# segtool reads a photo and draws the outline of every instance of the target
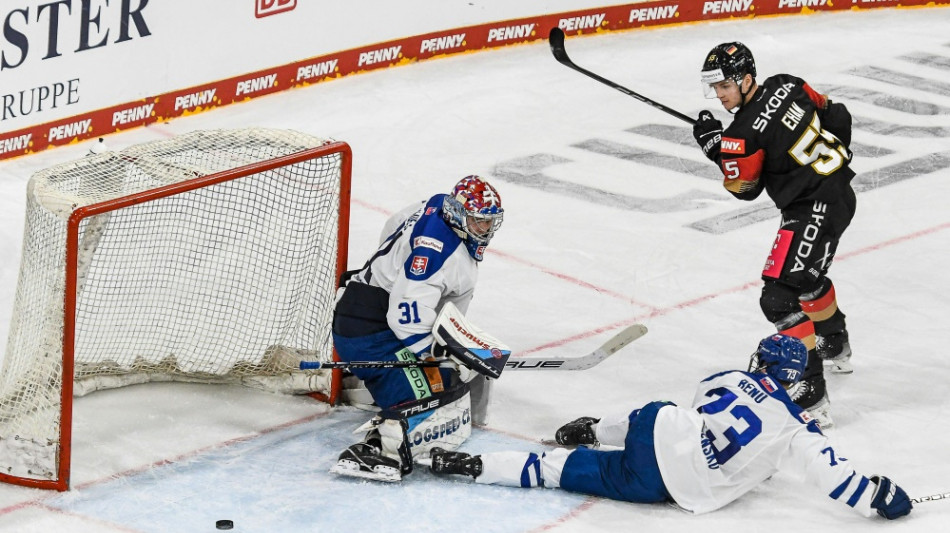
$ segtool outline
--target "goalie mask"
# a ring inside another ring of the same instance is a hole
[[[464,178],[456,184],[451,193],[444,198],[442,215],[447,224],[463,239],[470,254],[476,261],[481,261],[485,249],[503,221],[504,211],[501,204],[501,199],[495,188],[478,176],[472,175]]]
[[[807,363],[808,355],[808,350],[799,338],[781,334],[776,334],[761,340],[758,347],[751,357],[749,371],[756,373],[764,373],[780,382],[787,388],[796,384],[801,378]]]
[[[728,79],[733,81],[741,87],[742,81],[746,74],[752,75],[753,80],[756,76],[756,70],[754,58],[749,48],[739,42],[728,42],[716,46],[708,53],[704,62],[701,73],[701,80],[705,97],[709,99],[716,98],[716,91],[711,85]]]

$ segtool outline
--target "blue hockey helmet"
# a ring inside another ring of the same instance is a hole
[[[798,382],[801,378],[808,360],[808,351],[803,342],[798,338],[781,334],[775,334],[761,340],[756,351],[752,356],[750,363],[750,371],[764,373],[777,380],[786,386],[791,386]]]
[[[501,226],[504,215],[501,198],[496,189],[480,176],[470,175],[459,181],[444,199],[442,216],[448,225],[464,240],[470,255],[478,261],[482,260],[484,251],[495,233]]]

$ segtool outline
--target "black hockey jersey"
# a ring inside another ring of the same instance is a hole
[[[842,104],[833,104],[823,95],[815,91],[802,79],[786,74],[780,74],[768,78],[760,85],[752,99],[742,107],[722,136],[719,155],[709,154],[724,172],[724,187],[738,199],[754,200],[764,189],[780,210],[799,200],[815,200],[832,201],[840,196],[841,187],[848,187],[854,173],[849,167],[852,154],[847,146],[851,135],[851,116]]]

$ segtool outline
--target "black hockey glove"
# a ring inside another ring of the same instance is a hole
[[[715,119],[710,111],[705,110],[700,113],[696,122],[693,127],[693,135],[699,145],[708,159],[715,162],[718,158],[720,154],[721,138],[723,130],[721,121]]]
[[[894,483],[889,478],[882,476],[874,476],[869,479],[877,484],[877,488],[874,492],[870,506],[875,509],[879,515],[889,520],[893,520],[909,514],[913,508],[912,503],[904,490]]]

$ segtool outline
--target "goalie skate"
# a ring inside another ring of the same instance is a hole
[[[340,454],[337,464],[330,469],[330,473],[343,476],[347,476],[386,482],[397,482],[401,481],[400,461],[382,455],[380,449],[368,443],[360,442],[349,447]]]

